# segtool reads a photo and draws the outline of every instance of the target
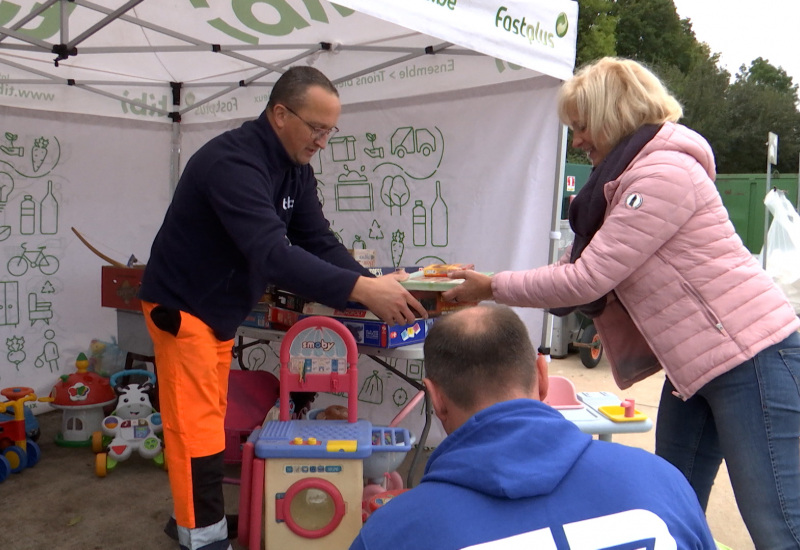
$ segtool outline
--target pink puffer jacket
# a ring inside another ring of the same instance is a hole
[[[702,136],[683,126],[668,122],[642,150],[617,180],[607,183],[604,189],[608,204],[604,223],[574,265],[563,261],[531,271],[498,273],[491,278],[495,301],[510,305],[548,308],[589,303],[608,294],[607,308],[594,321],[619,387],[623,389],[663,368],[683,398],[688,398],[713,378],[729,370],[800,328],[800,321],[785,297],[738,238],[713,181],[715,172],[712,150]]]

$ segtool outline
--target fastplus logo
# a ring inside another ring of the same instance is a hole
[[[541,21],[528,21],[526,15],[511,14],[506,6],[502,6],[497,9],[495,20],[495,26],[502,28],[506,31],[523,37],[528,39],[530,45],[540,44],[551,48],[555,48],[554,37],[562,38],[566,35],[569,25],[567,15],[563,12],[559,14],[551,32]]]

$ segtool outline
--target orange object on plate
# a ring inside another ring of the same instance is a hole
[[[456,264],[432,264],[425,267],[422,269],[424,277],[447,277],[449,273],[454,271],[475,269],[473,264],[454,263]]]

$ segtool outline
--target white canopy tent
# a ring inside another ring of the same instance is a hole
[[[124,259],[132,252],[144,263],[183,163],[209,138],[263,112],[273,83],[286,67],[303,62],[319,68],[338,86],[343,105],[339,136],[313,162],[320,184],[320,195],[333,229],[348,246],[375,248],[378,265],[409,265],[433,259],[474,262],[479,270],[519,269],[547,263],[557,245],[565,136],[554,109],[558,84],[573,73],[577,25],[577,2],[566,0],[489,2],[480,0],[343,0],[334,5],[323,0],[115,0],[97,4],[83,0],[3,0],[0,6],[0,184],[2,265],[28,253],[26,274],[5,272],[0,283],[20,311],[0,323],[9,361],[0,364],[0,386],[26,385],[46,394],[57,375],[71,372],[75,356],[93,339],[114,340],[114,312],[99,305],[99,261],[68,230],[73,225],[109,254]],[[392,380],[366,378],[362,404],[402,403]],[[38,248],[61,261],[57,274],[43,272],[29,252]],[[534,337],[548,333],[541,311],[523,312]],[[52,224],[54,203],[59,223]]]
[[[566,79],[574,66],[578,3],[568,0],[534,2],[518,0],[498,4],[479,0],[388,0],[383,2],[346,0],[333,4],[320,0],[236,0],[211,4],[204,0],[115,0],[111,8],[83,0],[4,0],[0,14],[0,59],[6,85],[26,86],[31,93],[5,93],[5,105],[114,116],[136,116],[143,107],[151,117],[165,121],[169,115],[185,117],[188,122],[237,117],[237,110],[213,114],[198,108],[224,96],[236,96],[242,103],[266,92],[285,67],[301,61],[316,65],[336,83],[346,83],[371,74],[368,85],[347,86],[342,101],[346,103],[403,98],[440,91],[458,90],[544,75]],[[420,86],[414,75],[400,75],[394,68],[415,59],[430,67],[424,56],[435,56],[437,64],[452,65],[458,60],[458,70],[448,70]],[[172,103],[174,88],[181,87],[181,103]],[[111,102],[87,95],[83,91],[93,92]],[[166,105],[161,98],[165,95],[171,99]]]

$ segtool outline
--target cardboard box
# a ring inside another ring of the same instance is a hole
[[[140,268],[122,268],[111,266],[102,266],[101,277],[101,306],[141,312],[141,301],[136,297],[141,283],[141,279],[144,269]]]
[[[434,319],[418,319],[411,325],[389,325],[380,321],[357,319],[339,317],[335,318],[347,327],[353,335],[357,343],[373,347],[388,348],[393,348],[416,343],[423,341]],[[301,315],[300,318],[310,317],[308,315]]]
[[[353,318],[371,320],[380,320],[376,315],[367,309],[361,304],[354,302],[347,302],[358,307],[349,307],[343,310],[336,309],[316,302],[309,302],[303,308],[302,313],[309,315],[317,315],[335,317]]]
[[[421,270],[423,268],[416,266],[401,266],[397,267],[391,266],[379,266],[377,267],[372,267],[368,268],[371,274],[377,277],[395,272],[395,271],[402,270],[406,271],[408,273],[413,273]]]
[[[410,294],[416,298],[422,305],[430,316],[436,316],[461,310],[470,307],[476,306],[478,302],[457,302],[447,301],[442,298],[442,293],[438,291],[422,290],[409,290]]]
[[[298,312],[302,312],[304,305],[310,302],[310,301],[302,297],[286,291],[278,289],[275,289],[271,295],[272,304],[280,308]]]
[[[376,254],[374,249],[348,249],[353,257],[362,267],[369,268],[374,268],[376,261]]]
[[[269,311],[252,310],[240,325],[258,328],[273,328],[269,320]]]
[[[271,325],[271,328],[282,330],[286,330],[297,322],[303,316],[298,312],[281,308],[269,306],[268,321]]]

